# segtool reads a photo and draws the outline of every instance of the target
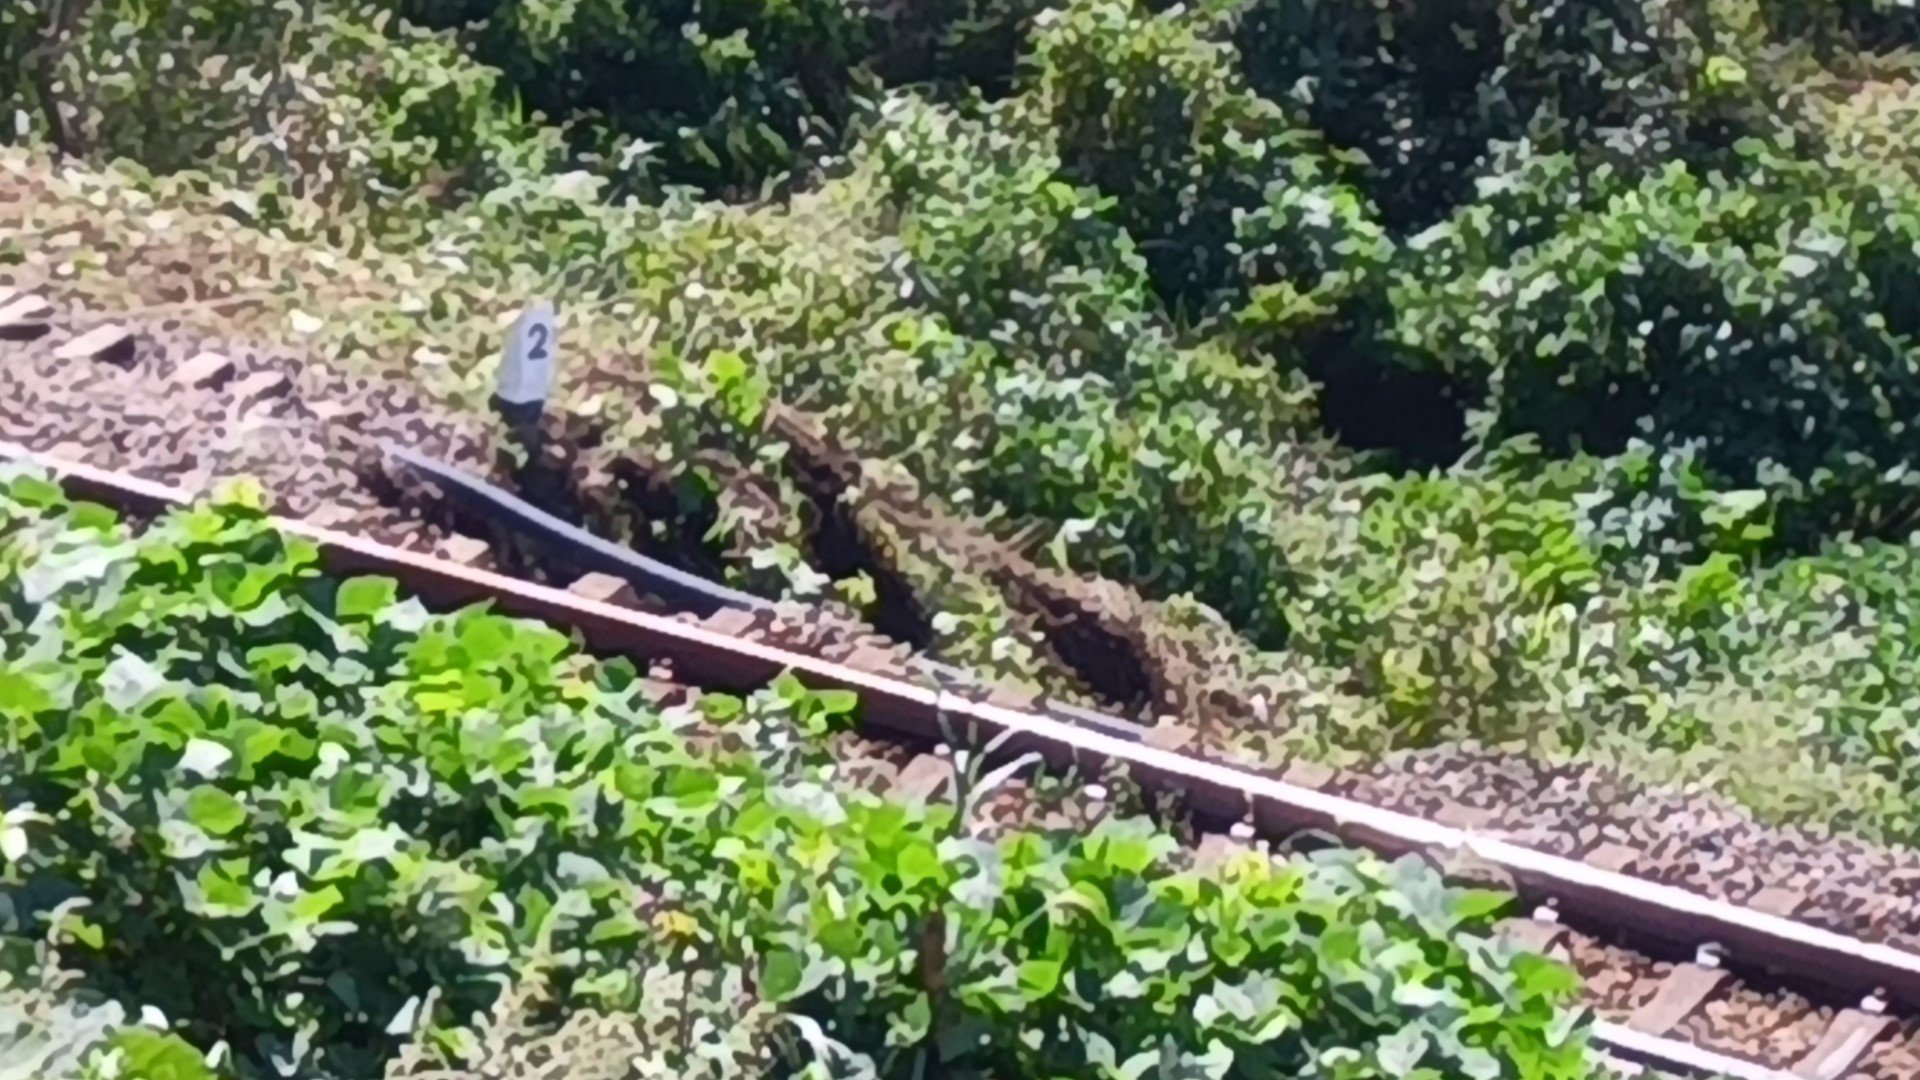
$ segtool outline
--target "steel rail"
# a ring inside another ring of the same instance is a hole
[[[1412,853],[1451,860],[1463,855],[1504,872],[1522,896],[1553,902],[1563,912],[1687,946],[1710,941],[1724,946],[1729,969],[1755,968],[1863,996],[1879,991],[1907,1007],[1920,1006],[1920,954],[1853,939],[1811,925],[1529,849],[1461,828],[1436,823],[1044,716],[858,669],[426,555],[296,520],[275,519],[276,528],[315,543],[329,572],[387,574],[425,601],[448,606],[487,601],[501,610],[573,629],[595,650],[671,660],[678,675],[714,688],[752,690],[787,670],[811,685],[852,690],[861,697],[864,722],[918,740],[939,740],[955,729],[986,737],[1006,734],[1005,753],[1032,751],[1059,766],[1122,765],[1148,789],[1177,793],[1195,810],[1219,820],[1250,819],[1257,834],[1273,839],[1317,829],[1391,856]],[[0,445],[0,456],[30,459],[57,476],[74,496],[134,510],[155,512],[191,499],[184,490]],[[1662,1068],[1764,1080],[1794,1075],[1616,1025],[1595,1023],[1595,1042],[1629,1060],[1657,1062]]]
[[[1668,1038],[1647,1035],[1622,1024],[1595,1020],[1591,1029],[1594,1040],[1606,1047],[1609,1056],[1619,1061],[1669,1070],[1683,1069],[1692,1074],[1729,1080],[1799,1080],[1792,1073],[1721,1054]]]
[[[643,593],[652,593],[672,606],[707,617],[726,607],[750,611],[768,610],[774,605],[760,597],[715,583],[676,568],[595,535],[459,469],[404,446],[381,439],[377,444],[383,455],[416,477],[443,486],[451,497],[470,511],[509,529],[553,558],[572,566],[617,577]]]
[[[385,457],[416,478],[439,485],[468,511],[506,530],[560,564],[610,575],[626,582],[638,592],[653,595],[672,607],[707,616],[725,608],[760,613],[776,606],[764,598],[705,580],[598,536],[458,468],[404,446],[381,439],[377,445]],[[1036,709],[1120,737],[1138,741],[1146,728],[1127,720],[1056,702],[1042,702]],[[959,668],[917,657],[910,664],[938,680],[957,685],[975,681]]]

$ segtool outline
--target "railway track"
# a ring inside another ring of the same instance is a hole
[[[456,605],[479,601],[576,631],[594,648],[663,662],[687,684],[725,690],[750,690],[786,670],[815,685],[853,690],[872,731],[916,745],[936,744],[957,733],[978,740],[1006,734],[1004,753],[1036,752],[1053,764],[1087,773],[1118,765],[1148,789],[1173,794],[1208,830],[1207,844],[1289,844],[1324,833],[1392,855],[1420,853],[1462,876],[1491,878],[1515,889],[1529,915],[1507,921],[1504,930],[1530,947],[1566,958],[1584,978],[1597,1042],[1628,1068],[1637,1063],[1668,1073],[1758,1080],[1920,1077],[1920,954],[1808,924],[1790,916],[1796,905],[1787,887],[1757,903],[1739,904],[1511,843],[1473,827],[1401,813],[1156,745],[1138,727],[1078,711],[1011,707],[950,671],[921,668],[922,679],[890,658],[833,658],[738,636],[739,619],[758,609],[750,599],[713,605],[733,615],[701,622],[639,610],[635,588],[659,588],[648,563],[610,545],[587,543],[589,572],[567,589],[502,575],[444,554],[406,548],[316,522],[280,518],[280,527],[315,543],[334,572],[386,574],[430,604]],[[10,445],[6,456],[32,459],[59,476],[75,495],[146,514],[191,498],[193,491]],[[576,529],[529,516],[524,505],[468,477],[464,497],[494,502],[493,512],[563,548],[583,546]],[[113,325],[51,345],[63,364],[113,364],[130,333]],[[38,342],[50,335],[45,307],[0,296],[0,340]],[[393,452],[402,464],[460,488],[457,471],[402,446]],[[680,581],[680,587],[714,598],[708,583]]]

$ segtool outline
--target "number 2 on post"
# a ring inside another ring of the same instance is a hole
[[[550,391],[557,348],[557,335],[551,303],[538,300],[525,311],[515,323],[503,352],[498,382],[498,394],[503,400],[517,404],[530,404],[544,401]]]

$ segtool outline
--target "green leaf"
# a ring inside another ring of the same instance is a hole
[[[761,994],[767,1000],[778,1003],[790,1000],[800,993],[807,967],[807,961],[804,955],[785,949],[775,949],[768,953],[763,962],[759,986]]]
[[[790,671],[783,671],[772,683],[771,689],[778,699],[791,704],[797,704],[806,700],[809,695],[808,688]]]
[[[858,696],[854,691],[841,689],[819,691],[814,697],[821,715],[825,717],[837,717],[851,714],[858,704]]]
[[[75,528],[89,529],[105,533],[114,529],[120,522],[118,513],[109,507],[88,501],[75,501],[68,511]]]
[[[217,1076],[207,1065],[201,1053],[174,1034],[141,1028],[128,1028],[115,1032],[109,1044],[122,1056],[116,1080],[216,1080]]]
[[[632,911],[620,911],[596,923],[588,935],[588,944],[599,945],[611,942],[633,940],[645,933],[645,928]]]
[[[317,891],[301,893],[289,906],[289,911],[295,920],[302,922],[316,922],[340,905],[346,898],[336,886],[328,885]]]
[[[208,913],[217,917],[242,917],[249,914],[258,907],[259,901],[251,885],[251,866],[247,859],[224,859],[204,865],[195,879]]]
[[[944,879],[946,871],[933,845],[915,837],[900,851],[896,865],[897,872],[904,886],[909,890],[917,889],[922,882],[938,882]]]
[[[56,483],[44,476],[31,474],[15,477],[8,486],[7,495],[12,499],[30,507],[48,509],[63,507],[66,503],[65,491]]]
[[[462,617],[459,632],[461,646],[471,664],[480,667],[492,666],[510,654],[514,643],[512,623],[497,616],[481,613],[468,613]]]
[[[235,832],[246,823],[248,815],[245,805],[232,795],[212,785],[203,785],[196,788],[189,794],[186,805],[188,817],[196,826],[212,836],[223,837]]]
[[[1709,86],[1722,87],[1744,85],[1747,81],[1747,73],[1744,67],[1731,57],[1723,56],[1714,56],[1709,58],[1704,70],[1704,80]]]
[[[1457,919],[1468,922],[1478,921],[1505,909],[1513,903],[1513,895],[1493,890],[1475,889],[1463,889],[1455,892],[1452,897],[1452,910]]]
[[[737,717],[743,712],[744,704],[738,697],[724,694],[707,694],[698,699],[703,714],[708,720],[718,723],[724,723]]]
[[[369,618],[379,614],[395,602],[398,592],[398,582],[394,579],[382,576],[362,576],[341,583],[335,596],[335,613],[338,618],[345,619]]]
[[[1028,959],[1019,965],[1018,980],[1021,991],[1031,1001],[1036,1001],[1054,993],[1059,985],[1062,973],[1062,965],[1060,961],[1048,959]]]
[[[22,718],[44,712],[54,706],[54,699],[30,673],[0,668],[0,709],[9,715]]]
[[[1578,976],[1567,966],[1548,958],[1524,954],[1515,959],[1513,970],[1526,994],[1556,1001],[1568,1001],[1580,990],[1581,985]]]
[[[932,1028],[933,1010],[925,993],[917,993],[889,1017],[888,1044],[895,1046],[914,1046],[923,1041]]]
[[[1161,1054],[1156,1050],[1146,1050],[1133,1055],[1105,1074],[1116,1080],[1141,1080],[1150,1075],[1160,1064]]]
[[[62,917],[58,924],[59,930],[72,940],[96,950],[104,949],[106,937],[103,928],[82,915],[75,913],[69,913]]]
[[[1094,883],[1089,881],[1077,881],[1055,896],[1053,901],[1056,907],[1077,909],[1086,912],[1101,926],[1111,926],[1113,922],[1111,907],[1106,897]]]

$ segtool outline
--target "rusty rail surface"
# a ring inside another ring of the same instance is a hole
[[[1855,939],[1814,926],[1444,825],[1056,719],[1002,707],[944,688],[923,686],[704,629],[699,626],[401,549],[296,520],[274,519],[278,528],[317,544],[329,572],[391,575],[424,601],[445,606],[489,601],[501,610],[576,630],[593,650],[670,660],[677,675],[706,686],[745,692],[789,671],[810,685],[851,690],[860,695],[865,723],[916,740],[939,741],[952,729],[983,737],[1009,735],[1005,753],[1036,752],[1056,766],[1124,765],[1146,788],[1178,793],[1193,810],[1219,821],[1250,820],[1257,833],[1272,838],[1316,829],[1389,855],[1420,853],[1452,861],[1465,857],[1507,876],[1522,897],[1552,904],[1566,914],[1684,946],[1712,942],[1724,948],[1729,968],[1761,971],[1863,997],[1878,993],[1909,1008],[1920,1007],[1920,954]],[[1656,1062],[1660,1067],[1756,1080],[1824,1075],[1806,1065],[1787,1073],[1611,1024],[1595,1023],[1595,1039],[1630,1060]],[[74,496],[147,514],[192,499],[184,490],[0,445],[0,456],[32,461],[57,476]]]

